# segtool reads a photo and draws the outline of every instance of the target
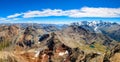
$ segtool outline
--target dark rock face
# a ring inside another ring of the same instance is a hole
[[[34,43],[34,41],[29,40],[27,41],[23,41],[23,42],[26,46],[31,47]]]
[[[6,39],[4,37],[0,37],[0,42],[4,41]]]
[[[120,53],[120,44],[117,44],[111,51],[110,57],[114,55],[116,53]]]
[[[49,37],[49,34],[45,34],[41,36],[40,36],[39,40],[40,42],[44,40]]]
[[[21,47],[24,47],[23,43],[19,42],[15,44],[18,45]]]

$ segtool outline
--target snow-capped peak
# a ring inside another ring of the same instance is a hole
[[[116,23],[109,22],[105,22],[100,20],[101,21],[83,21],[75,23],[73,23],[73,25],[82,26],[82,27],[91,31],[93,31],[97,33],[101,33],[101,29],[100,31],[101,28],[111,27],[113,25],[120,25],[118,23],[114,24]]]

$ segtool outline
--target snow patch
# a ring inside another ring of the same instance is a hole
[[[65,52],[61,52],[60,51],[59,56],[62,56],[69,53],[68,52],[67,49]]]
[[[40,52],[41,51],[35,51],[35,57],[38,57]]]

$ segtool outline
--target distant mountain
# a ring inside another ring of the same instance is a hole
[[[36,29],[42,29],[46,31],[47,32],[56,31],[61,30],[69,26],[66,24],[46,24],[32,23],[11,23],[13,24],[9,23],[3,23],[1,24],[0,25],[1,26],[8,26],[15,25],[20,26],[20,27],[25,29],[26,28],[30,26]]]
[[[80,22],[73,23],[70,25],[77,25],[82,27],[88,30],[90,30],[88,31],[95,33],[93,32],[97,33],[101,33],[107,35],[113,39],[119,41],[120,41],[120,32],[119,34],[120,28],[120,24],[113,22],[115,23],[110,22],[96,21],[92,21],[90,22],[86,21],[82,21]]]

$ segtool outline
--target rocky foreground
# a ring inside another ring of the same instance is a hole
[[[65,28],[60,30],[56,30],[55,28],[51,27],[53,29],[57,31],[54,31],[50,30],[49,32],[42,28],[36,28],[33,26],[29,26],[25,28],[23,28],[18,25],[11,25],[9,26],[1,26],[0,29],[0,62],[120,62],[120,43],[112,39],[108,36],[101,33],[94,33],[79,26],[73,25],[71,25]]]

